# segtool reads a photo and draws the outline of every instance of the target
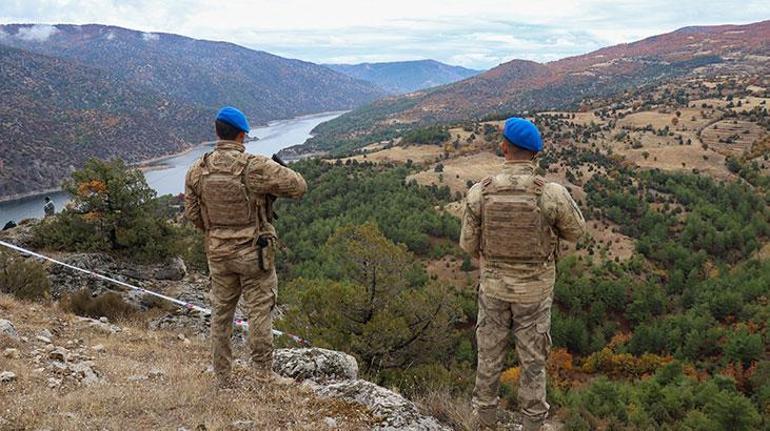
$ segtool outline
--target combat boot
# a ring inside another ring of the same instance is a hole
[[[498,429],[497,424],[497,407],[492,407],[490,408],[484,408],[478,409],[474,411],[474,421],[475,425],[474,429],[480,431],[494,431]]]
[[[522,418],[521,431],[549,431],[551,430],[550,426],[546,427],[545,423],[545,418],[538,419],[534,419],[524,416]]]

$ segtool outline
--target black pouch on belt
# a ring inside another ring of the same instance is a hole
[[[256,244],[258,249],[259,263],[260,269],[263,271],[268,271],[273,268],[274,262],[273,239],[271,235],[260,235],[257,239]]]

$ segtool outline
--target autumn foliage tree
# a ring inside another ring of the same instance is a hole
[[[57,216],[39,225],[35,231],[35,241],[40,246],[73,251],[105,251],[121,253],[143,261],[168,256],[172,251],[173,230],[166,219],[161,216],[154,190],[147,184],[143,174],[138,170],[127,167],[122,160],[105,161],[90,159],[82,169],[74,172],[69,180],[64,182],[63,187],[72,197],[72,202]]]

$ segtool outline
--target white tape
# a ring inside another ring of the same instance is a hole
[[[173,303],[185,308],[197,311],[207,315],[211,315],[211,310],[191,303],[187,302],[156,292],[136,286],[124,282],[92,271],[77,267],[55,259],[1,240],[0,245],[21,253],[27,255],[46,260],[56,264],[103,280],[165,300]],[[280,336],[286,336],[301,344],[309,345],[310,343],[298,336],[273,329],[274,334]],[[240,319],[235,319],[234,324],[248,329],[248,321]]]

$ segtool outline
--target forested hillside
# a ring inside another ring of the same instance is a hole
[[[90,157],[107,159],[119,157],[131,163],[181,151],[194,143],[210,139],[213,110],[176,101],[166,95],[150,91],[145,86],[128,84],[100,69],[0,45],[0,99],[0,173],[0,197],[37,190],[58,188],[63,179]]]
[[[481,72],[462,67],[449,65],[433,60],[417,60],[412,61],[373,63],[349,64],[328,64],[327,67],[355,78],[370,82],[393,94],[407,93],[459,81],[475,75]]]
[[[280,57],[228,43],[198,40],[170,34],[154,34],[101,25],[15,25],[0,25],[0,119],[0,197],[57,188],[66,175],[92,157],[107,159],[117,157],[132,163],[178,152],[204,141],[214,139],[211,119],[218,108],[224,105],[234,105],[242,109],[254,125],[311,113],[350,109],[371,101],[385,93],[372,84],[354,79],[319,65]]]

